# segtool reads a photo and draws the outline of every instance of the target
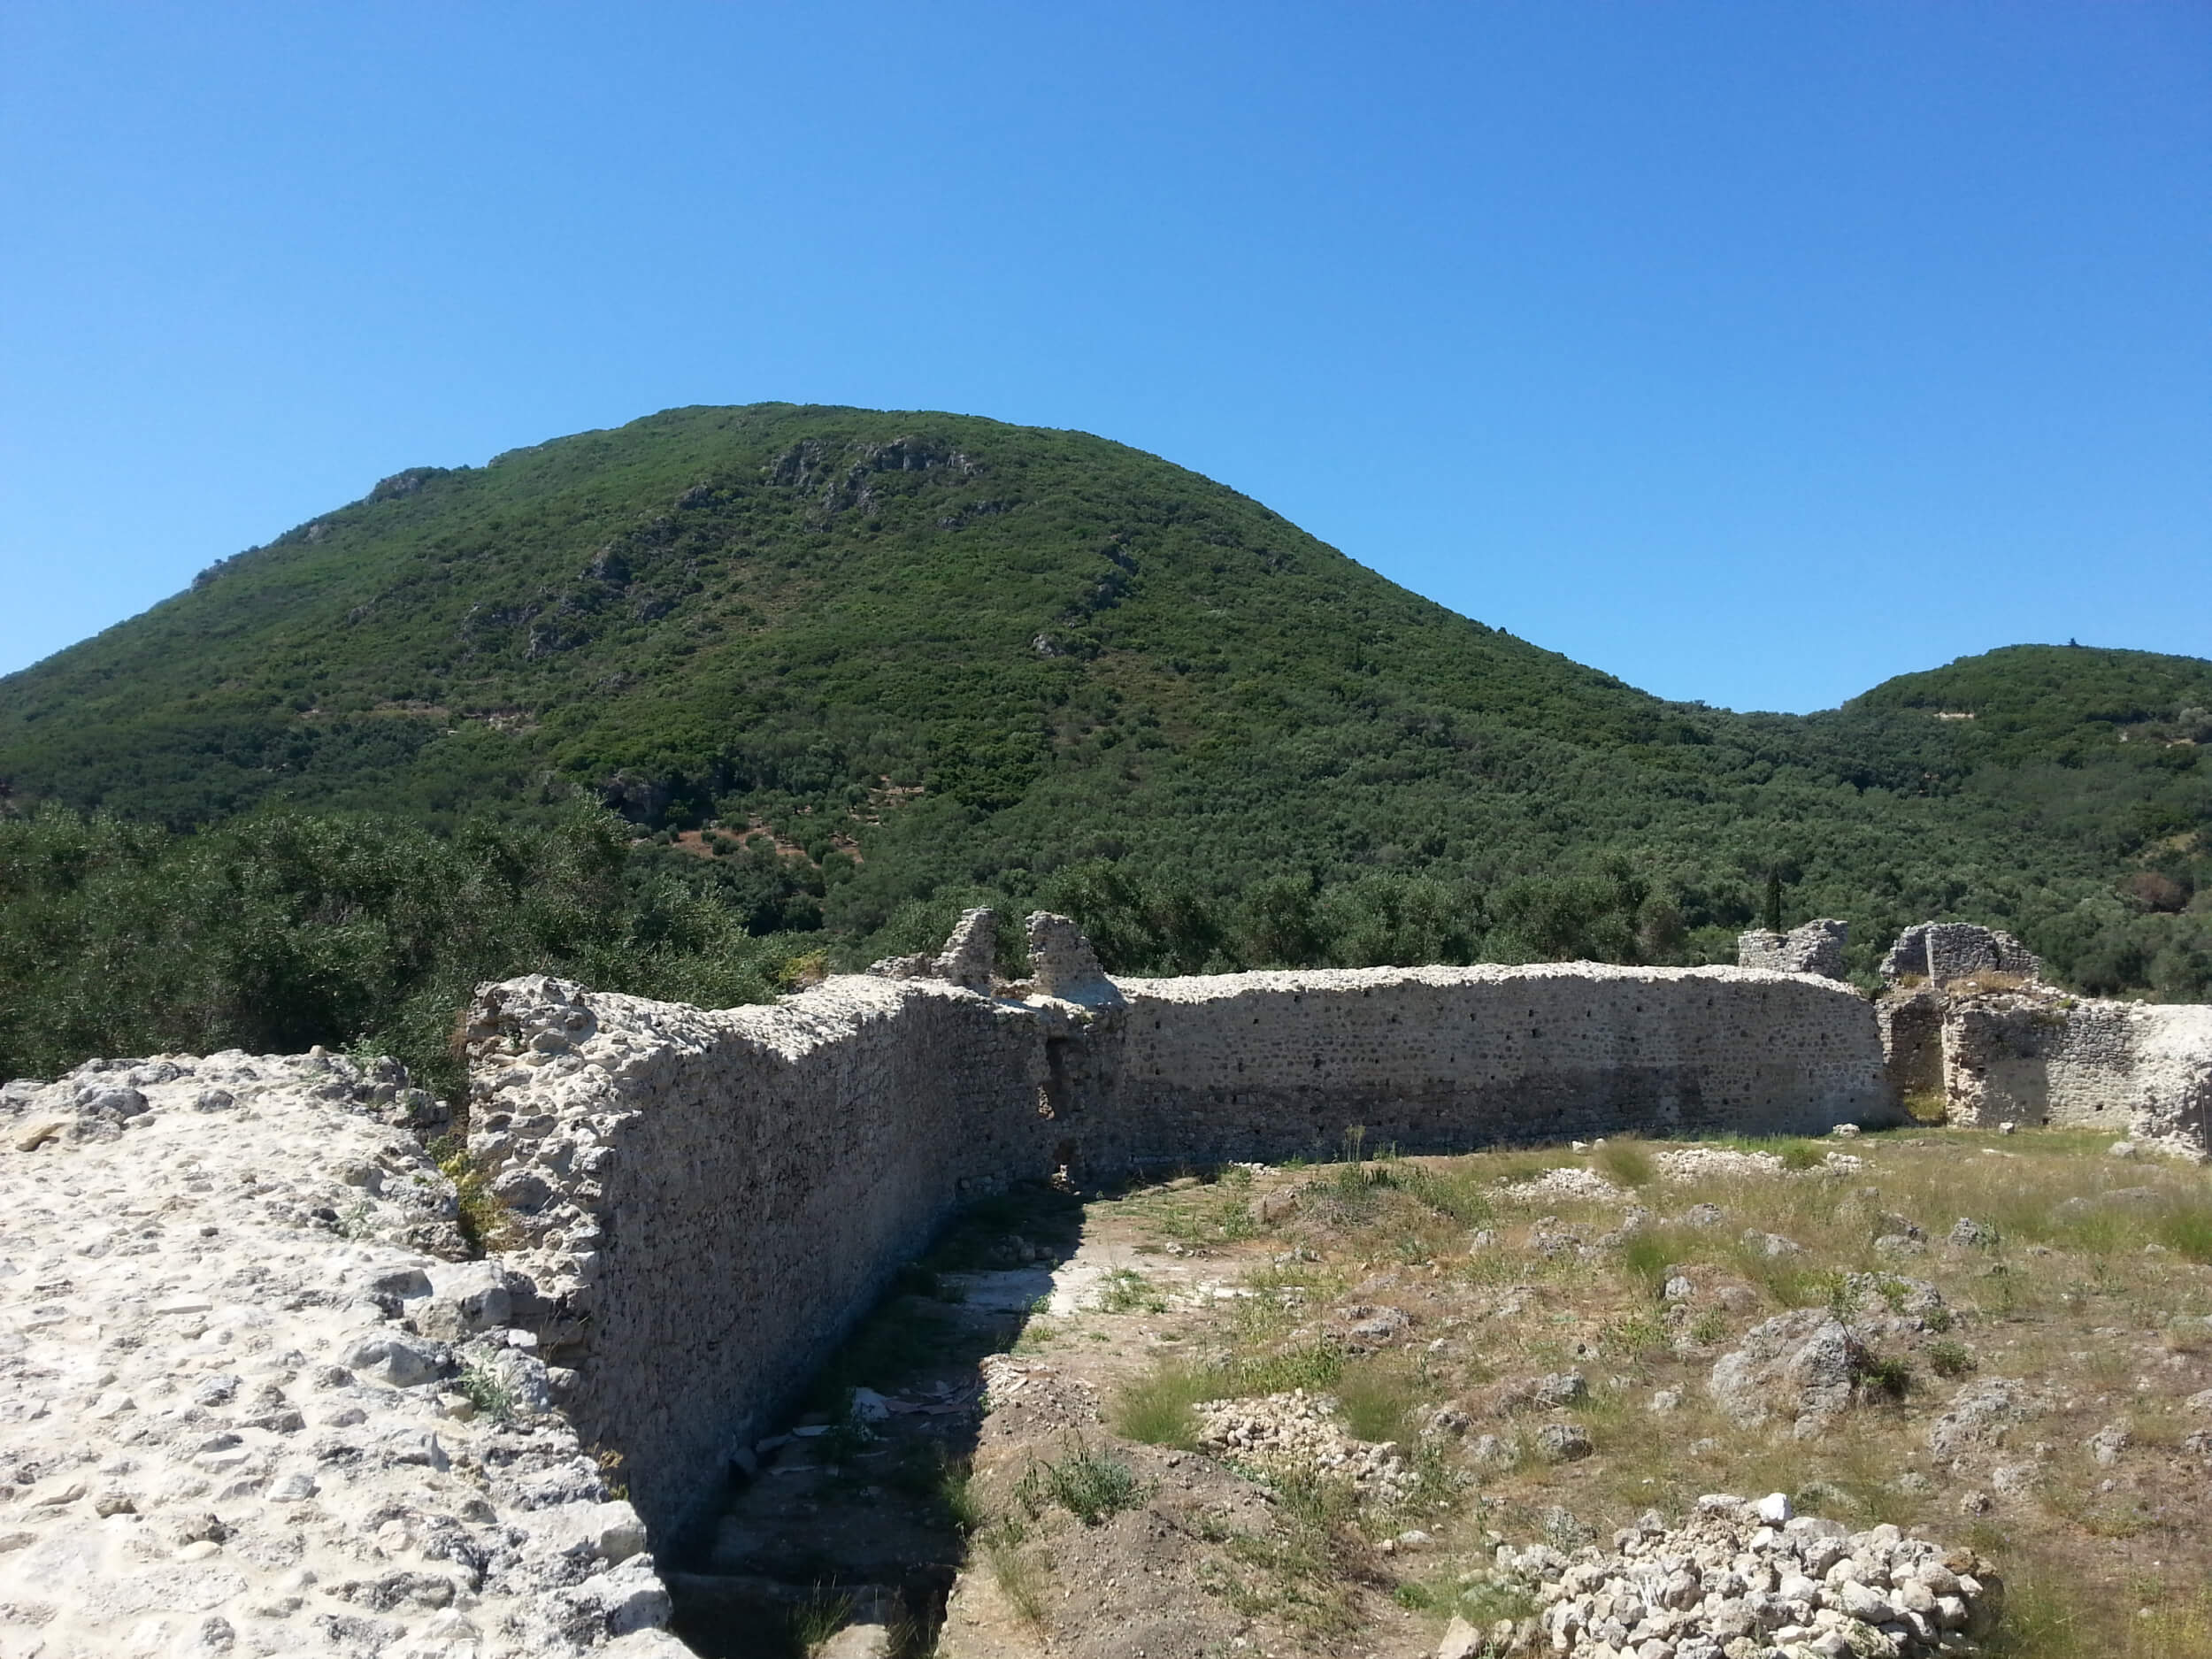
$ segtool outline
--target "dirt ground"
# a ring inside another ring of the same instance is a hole
[[[1502,1654],[1529,1650],[1540,1574],[1499,1569],[1498,1547],[1600,1545],[1648,1509],[1674,1519],[1706,1492],[1789,1493],[1799,1509],[1862,1527],[1886,1521],[1991,1556],[2005,1575],[2007,1615],[1985,1652],[2042,1656],[2212,1655],[2212,1538],[2203,1525],[2212,1431],[2212,1171],[2126,1156],[2083,1135],[1917,1131],[1818,1141],[1653,1143],[1399,1160],[1348,1138],[1342,1162],[1308,1167],[1233,1166],[1105,1194],[1027,1191],[979,1207],[902,1284],[822,1378],[809,1413],[768,1443],[710,1546],[676,1578],[680,1632],[705,1655],[1428,1655],[1457,1614]],[[1819,1402],[1784,1377],[1754,1400],[1730,1386],[1769,1321],[1794,1310],[1848,1331],[1849,1373]]]

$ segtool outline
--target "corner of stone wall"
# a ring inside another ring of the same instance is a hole
[[[1947,1122],[1986,1127],[2004,1121],[2104,1130],[2136,1146],[2202,1161],[2212,1153],[2212,1009],[2143,1004],[2074,996],[2047,985],[2032,983],[2014,989],[1917,990],[1916,997],[1940,1009]]]

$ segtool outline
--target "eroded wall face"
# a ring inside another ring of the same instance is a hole
[[[1877,1018],[1890,1085],[1902,1102],[1916,1097],[1941,1097],[1946,1088],[1943,1045],[1944,1004],[1939,994],[1925,987],[1910,992],[1892,994],[1877,1005]]]
[[[591,994],[592,1035],[549,1060],[488,1056],[471,1142],[522,1200],[546,1194],[522,1219],[533,1246],[518,1255],[555,1302],[544,1325],[549,1359],[576,1373],[567,1407],[583,1439],[621,1452],[620,1479],[659,1538],[679,1531],[719,1494],[730,1451],[760,1432],[871,1304],[896,1265],[919,1253],[956,1207],[1012,1179],[1048,1174],[1048,1121],[1041,1118],[1036,1021],[1018,1010],[946,987],[845,980],[787,1006],[715,1013]],[[503,1047],[524,1052],[562,1017],[557,1009],[511,1013]]]
[[[1094,1141],[1098,1163],[1132,1167],[1334,1153],[1350,1125],[1360,1125],[1366,1145],[1425,1152],[1618,1133],[1823,1133],[1839,1122],[1882,1123],[1893,1113],[1870,1005],[1851,990],[1807,979],[1729,969],[1630,971],[1574,964],[1522,968],[1425,969],[1241,975],[1124,983],[1128,1031],[1111,1118]]]
[[[2042,995],[2000,995],[1954,1001],[1945,1010],[1942,1040],[1947,1117],[1954,1123],[1985,1126],[2003,1122],[2101,1129],[2195,1157],[2206,1156],[2212,1108],[2212,1007],[2146,1005]]]
[[[1841,1121],[1882,1122],[1889,1108],[1870,1005],[1847,988],[1813,979],[1730,969],[1635,971],[1574,964],[1529,968],[1375,970],[1125,983],[1110,1002],[1002,1002],[939,981],[841,978],[775,1006],[708,1013],[534,978],[483,988],[474,1011],[471,1144],[525,1237],[509,1258],[539,1286],[538,1330],[580,1434],[623,1455],[619,1479],[662,1540],[720,1497],[727,1456],[792,1397],[886,1284],[964,1202],[1062,1165],[1091,1180],[1150,1165],[1333,1151],[1350,1123],[1409,1152],[1617,1132],[1820,1132]]]

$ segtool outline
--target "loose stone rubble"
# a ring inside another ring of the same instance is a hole
[[[376,1655],[399,1659],[685,1652],[659,1629],[669,1608],[639,1520],[554,1409],[561,1379],[534,1356],[532,1286],[492,1261],[465,1261],[453,1188],[407,1125],[436,1127],[442,1110],[389,1061],[365,1069],[340,1056],[254,1056],[238,1053],[89,1063],[54,1083],[15,1082],[0,1093],[0,1657],[108,1659],[112,1655]]]
[[[1533,1635],[1555,1655],[1613,1659],[1909,1659],[1925,1655],[1970,1652],[1993,1624],[2001,1607],[2001,1584],[1984,1559],[1882,1525],[1855,1533],[1832,1520],[1792,1515],[1789,1499],[1778,1492],[1754,1503],[1729,1494],[1707,1494],[1683,1525],[1670,1528],[1655,1511],[1615,1535],[1611,1555],[1587,1547],[1568,1556],[1546,1545],[1498,1548],[1499,1572],[1537,1583],[1544,1608]],[[1529,1632],[1507,1621],[1485,1633],[1456,1619],[1440,1652],[1479,1655],[1486,1638],[1493,1652],[1526,1651]]]
[[[1778,1155],[1762,1151],[1746,1152],[1726,1148],[1693,1147],[1658,1151],[1652,1159],[1655,1171],[1664,1180],[1686,1183],[1718,1177],[1743,1179],[1781,1177],[1786,1174],[1847,1173],[1863,1168],[1863,1160],[1851,1154],[1830,1151],[1811,1171],[1790,1171]],[[1515,1202],[1531,1202],[1558,1199],[1609,1202],[1625,1199],[1632,1194],[1596,1169],[1573,1164],[1548,1170],[1526,1179],[1502,1185],[1500,1195]]]
[[[1349,1480],[1362,1501],[1384,1505],[1402,1503],[1412,1497],[1419,1478],[1402,1448],[1394,1442],[1365,1442],[1346,1433],[1337,1420],[1335,1402],[1327,1396],[1295,1390],[1252,1399],[1202,1402],[1194,1408],[1201,1425],[1200,1445],[1206,1451],[1276,1474],[1337,1476]]]

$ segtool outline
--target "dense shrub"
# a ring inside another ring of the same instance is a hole
[[[53,808],[0,823],[0,1075],[51,1074],[91,1056],[214,1050],[296,1051],[315,1043],[377,1048],[448,1090],[458,1081],[447,1043],[456,1012],[477,982],[534,970],[574,974],[596,986],[724,1006],[767,996],[787,946],[747,933],[743,912],[671,865],[633,858],[620,822],[592,812],[543,828],[468,823],[447,837],[404,823],[270,812],[188,836]]]

